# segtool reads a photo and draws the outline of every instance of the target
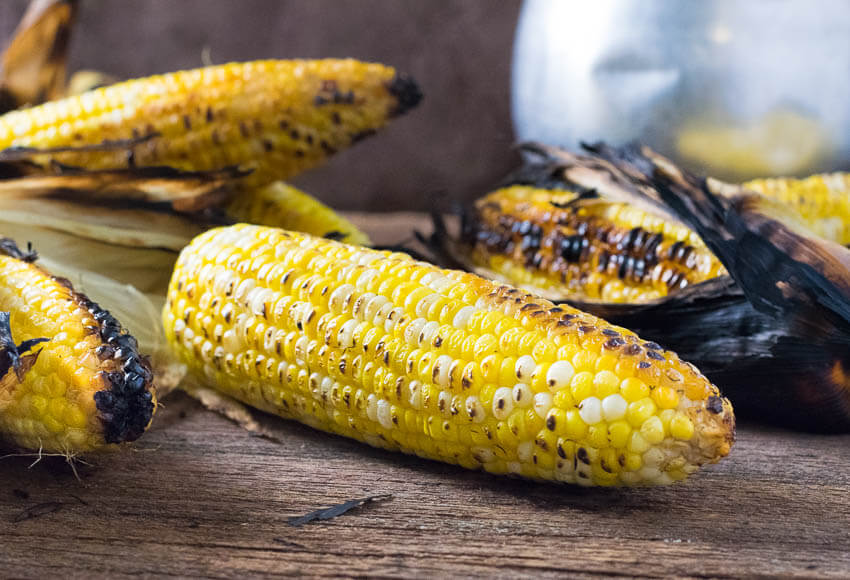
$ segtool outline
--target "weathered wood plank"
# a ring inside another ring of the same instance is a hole
[[[152,431],[129,452],[91,458],[91,465],[79,465],[80,482],[60,458],[46,458],[31,469],[29,458],[4,458],[0,484],[0,561],[4,575],[38,577],[61,571],[115,575],[157,574],[228,576],[247,574],[398,575],[449,574],[489,576],[497,572],[506,575],[612,574],[737,576],[743,574],[786,574],[847,576],[850,572],[848,545],[850,437],[822,437],[745,427],[731,457],[682,485],[666,489],[594,490],[538,484],[495,477],[378,450],[274,418],[263,418],[284,439],[281,444],[253,437],[181,395],[170,399]],[[332,520],[292,528],[286,520],[322,507],[369,495],[392,493],[392,500],[369,505]],[[45,502],[61,502],[59,510],[16,522],[25,511]]]
[[[90,465],[78,465],[80,481],[61,458],[46,458],[31,468],[32,458],[12,457],[0,460],[0,577],[38,578],[61,575],[70,577],[303,575],[577,577],[584,575],[697,576],[724,577],[750,575],[848,578],[850,574],[850,436],[815,436],[751,426],[739,429],[739,441],[728,459],[701,472],[684,484],[665,489],[591,490],[501,478],[378,450],[265,415],[261,420],[283,440],[277,443],[251,436],[180,393],[166,400],[151,431],[129,451],[89,458]],[[344,501],[376,494],[392,494],[392,500],[364,506],[332,520],[291,527],[289,518]],[[414,219],[385,221],[376,242],[391,243],[404,239]]]

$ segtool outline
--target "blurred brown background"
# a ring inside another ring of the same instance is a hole
[[[119,0],[82,0],[80,15],[71,45],[70,71],[88,67],[128,78],[201,66],[205,49],[213,63],[264,58],[350,57],[389,64],[417,78],[425,95],[422,105],[371,138],[336,156],[330,163],[292,181],[338,208],[365,210],[426,210],[437,196],[470,199],[483,193],[515,165],[509,98],[511,49],[520,0],[406,0],[149,0],[130,2]],[[28,0],[1,0],[0,5],[0,34],[4,47],[26,6]]]

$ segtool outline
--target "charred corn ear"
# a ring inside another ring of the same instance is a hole
[[[580,200],[578,194],[565,191],[515,186],[495,191],[476,202],[471,215],[466,216],[461,241],[461,249],[473,267],[485,269],[501,279],[554,299],[591,300],[638,303],[656,299],[689,285],[720,275],[725,270],[698,237],[683,225],[666,221],[633,206],[597,200]]]
[[[21,448],[74,455],[138,438],[150,423],[155,405],[150,366],[137,352],[136,342],[110,314],[72,289],[66,280],[54,278],[33,263],[35,255],[21,252],[9,239],[0,239],[0,312],[5,313],[0,319],[0,437]]]
[[[282,182],[277,182],[266,186],[245,191],[227,205],[227,215],[235,221],[278,227],[324,237],[329,237],[357,245],[369,245],[370,241],[367,235],[342,216],[318,200],[294,187]]]
[[[163,315],[167,337],[186,364],[220,390],[255,407],[381,447],[497,473],[591,485],[660,484],[681,480],[705,463],[717,461],[728,453],[735,433],[731,406],[697,370],[673,354],[592,316],[459,271],[442,270],[402,254],[374,251],[292,232],[243,224],[202,233],[179,255]]]
[[[368,135],[418,103],[421,94],[414,82],[388,67],[351,60],[285,61],[270,60],[222,65],[128,81],[0,117],[0,149],[12,146],[51,147],[100,143],[104,141],[154,136],[136,147],[129,158],[124,152],[65,153],[53,157],[65,163],[93,169],[123,168],[133,163],[139,166],[164,165],[186,170],[209,170],[235,165],[254,170],[244,183],[250,187],[284,179],[322,162],[326,157]]]
[[[821,237],[845,245],[850,244],[850,174],[844,173],[812,175],[804,179],[778,178],[758,179],[743,184],[746,188],[781,202],[798,211],[805,223],[812,231]]]

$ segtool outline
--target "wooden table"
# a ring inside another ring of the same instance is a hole
[[[181,393],[167,398],[150,432],[128,451],[88,458],[89,465],[78,465],[79,481],[61,458],[45,458],[32,467],[32,458],[15,457],[0,459],[0,578],[179,576],[242,577],[247,575],[374,576],[712,576],[753,576],[850,577],[850,436],[813,436],[748,425],[739,427],[739,441],[727,459],[700,472],[685,484],[662,489],[592,490],[507,479],[383,451],[268,416],[261,421],[283,440],[279,443],[252,436]],[[356,498],[390,493],[387,501],[371,503],[330,520],[292,526],[289,518]]]

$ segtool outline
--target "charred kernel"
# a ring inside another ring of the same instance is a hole
[[[522,408],[530,406],[533,401],[533,394],[531,389],[526,383],[517,383],[514,387],[512,392],[513,400],[516,406]]]
[[[551,408],[547,414],[545,421],[545,426],[548,431],[554,432],[560,434],[567,428],[567,418],[564,410],[555,408]]]
[[[721,397],[715,396],[710,396],[707,401],[706,407],[708,411],[717,414],[722,413],[723,409],[723,406]]]
[[[493,415],[498,419],[505,419],[510,414],[513,409],[512,390],[506,387],[500,387],[495,392],[493,396],[493,406],[492,404]]]

